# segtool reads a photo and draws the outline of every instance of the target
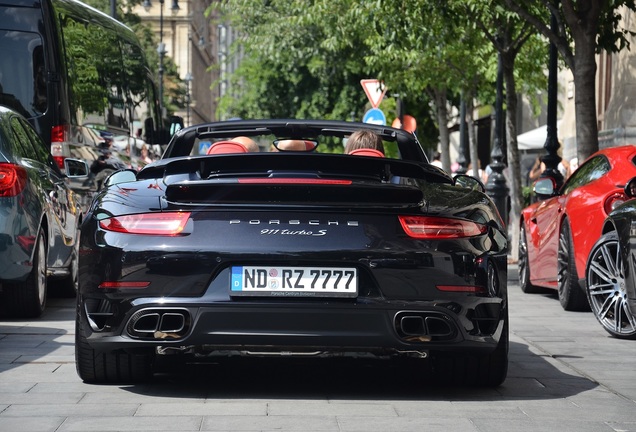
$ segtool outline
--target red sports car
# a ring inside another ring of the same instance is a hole
[[[527,293],[536,292],[544,288],[557,289],[560,302],[564,310],[589,310],[589,304],[584,290],[586,261],[592,247],[600,236],[603,222],[612,209],[628,199],[624,194],[624,186],[636,173],[636,145],[627,145],[600,150],[591,156],[574,172],[560,189],[556,190],[556,182],[550,177],[541,178],[535,183],[534,190],[539,197],[547,197],[522,210],[519,246],[519,259],[518,266],[521,289]]]

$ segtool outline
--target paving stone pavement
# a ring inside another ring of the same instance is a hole
[[[523,432],[560,431],[569,432],[636,431],[636,341],[613,339],[598,324],[591,313],[564,312],[554,294],[524,294],[519,290],[516,266],[509,266],[510,331],[511,335],[509,374],[505,383],[497,389],[462,388],[430,385],[419,380],[414,368],[362,360],[350,362],[312,361],[300,362],[245,360],[181,366],[176,370],[158,374],[153,382],[135,386],[83,384],[76,374],[74,359],[74,303],[67,299],[51,299],[44,317],[36,320],[0,320],[0,431],[70,432],[127,431],[362,431],[492,432],[507,431]]]

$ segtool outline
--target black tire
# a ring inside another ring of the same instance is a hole
[[[571,231],[567,219],[562,222],[560,231],[557,258],[557,276],[558,298],[564,310],[569,311],[589,311],[590,307],[585,292],[580,285],[578,281],[578,275],[576,270],[574,253],[572,245]]]
[[[625,339],[636,339],[636,319],[628,304],[628,297],[625,284],[625,268],[623,258],[620,252],[620,245],[618,235],[614,230],[603,235],[593,247],[590,253],[586,268],[587,296],[591,309],[601,326],[610,334],[615,337]]]
[[[35,246],[33,260],[33,267],[27,279],[23,282],[6,284],[4,291],[4,297],[2,301],[5,314],[8,316],[20,318],[35,318],[41,316],[45,309],[47,294],[47,251],[44,230],[40,229],[37,236]]]
[[[79,285],[79,255],[80,233],[78,228],[77,233],[76,241],[73,248],[69,270],[69,276],[68,276],[58,282],[60,283],[56,286],[57,290],[56,294],[58,294],[63,297],[70,298],[76,297]]]
[[[130,384],[148,381],[152,376],[153,371],[154,355],[150,351],[146,354],[132,354],[124,351],[98,352],[91,348],[87,340],[87,335],[91,332],[79,305],[76,320],[75,348],[76,369],[79,376],[85,383],[106,384]]]
[[[488,387],[496,387],[502,384],[507,376],[508,367],[509,333],[508,319],[506,318],[502,334],[495,350],[486,355],[465,355],[441,353],[433,356],[432,361],[432,376],[435,383],[442,385],[449,385]]]
[[[527,238],[523,221],[522,221],[520,229],[519,240],[519,252],[518,267],[519,283],[521,290],[525,293],[536,293],[543,292],[542,288],[537,287],[530,282],[530,272],[528,251],[527,244]]]

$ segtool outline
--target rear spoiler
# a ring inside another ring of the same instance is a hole
[[[301,177],[324,178],[367,179],[387,182],[396,177],[424,180],[428,182],[453,184],[453,178],[429,164],[395,159],[332,154],[262,153],[232,154],[163,159],[143,168],[137,175],[138,179],[150,179],[182,174],[196,174],[196,178],[202,179],[246,177]]]

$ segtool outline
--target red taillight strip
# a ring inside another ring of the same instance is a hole
[[[603,205],[603,208],[606,214],[608,214],[621,204],[625,202],[628,198],[621,192],[615,192],[606,198]]]
[[[436,288],[441,291],[450,292],[478,293],[486,293],[485,287],[468,285],[437,285]]]
[[[242,178],[238,179],[238,183],[251,184],[329,184],[348,185],[353,182],[350,180],[324,179],[317,179],[313,178],[309,179],[305,178]]]
[[[190,212],[167,212],[165,213],[147,213],[121,216],[117,216],[105,219],[99,221],[99,226],[104,230],[129,234],[154,235],[175,236],[181,234],[184,230],[190,216]]]
[[[26,170],[21,166],[10,163],[0,163],[0,197],[12,197],[20,194],[26,185],[28,176]]]
[[[432,216],[399,216],[399,220],[406,234],[413,238],[424,239],[446,239],[470,237],[480,235],[486,233],[488,228],[484,225],[472,221]]]
[[[148,287],[150,284],[150,282],[144,281],[135,282],[133,281],[106,281],[99,284],[98,289],[126,289],[130,288],[137,289],[142,289]]]

